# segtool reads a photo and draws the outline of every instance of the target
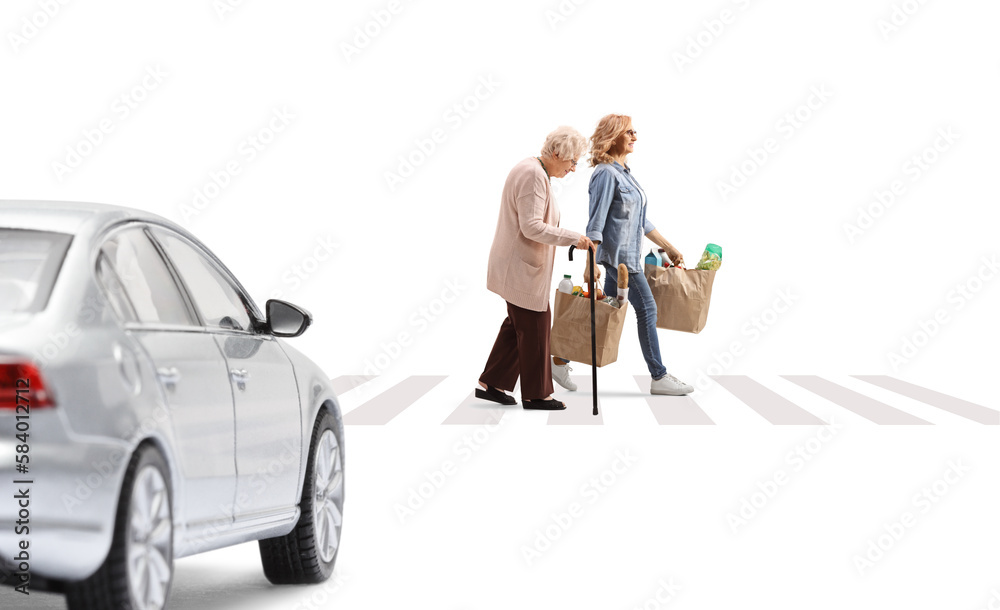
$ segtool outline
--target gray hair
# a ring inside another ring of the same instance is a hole
[[[567,126],[560,126],[549,134],[544,143],[541,151],[541,155],[550,157],[556,155],[561,159],[566,160],[578,159],[583,154],[586,149],[586,138],[574,128]]]

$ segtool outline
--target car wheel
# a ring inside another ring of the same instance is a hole
[[[344,493],[343,453],[335,431],[335,420],[326,409],[322,409],[314,426],[300,505],[301,513],[296,527],[287,535],[259,541],[261,559],[266,577],[272,584],[310,584],[323,582],[331,576],[339,549]]]
[[[172,580],[173,566],[173,543],[172,498],[167,465],[159,451],[151,445],[142,445],[132,457],[125,475],[117,511],[112,546],[102,566],[90,577],[82,581],[66,584],[67,605],[70,610],[159,610],[165,607]]]

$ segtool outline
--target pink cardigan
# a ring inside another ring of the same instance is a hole
[[[508,175],[502,194],[498,222],[490,254],[487,277],[487,288],[514,305],[534,311],[545,311],[549,304],[555,253],[555,246],[568,246],[577,243],[581,234],[559,227],[560,213],[551,191],[549,180],[538,159],[531,157],[517,164]]]

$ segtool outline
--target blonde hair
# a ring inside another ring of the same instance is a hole
[[[546,139],[541,150],[541,156],[546,157],[550,157],[556,155],[563,160],[568,160],[577,159],[585,152],[586,146],[586,138],[574,128],[567,126],[560,126],[549,134]]]
[[[617,139],[626,132],[631,121],[631,116],[616,114],[610,114],[603,117],[599,122],[591,138],[590,163],[593,168],[602,163],[614,163],[608,152]]]

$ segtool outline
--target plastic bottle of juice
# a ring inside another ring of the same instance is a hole
[[[666,268],[671,266],[669,258],[666,254],[665,250],[661,248],[658,251],[658,255],[661,260],[661,266]]]
[[[558,286],[558,291],[567,294],[572,294],[574,287],[570,275],[566,274],[560,282]]]

